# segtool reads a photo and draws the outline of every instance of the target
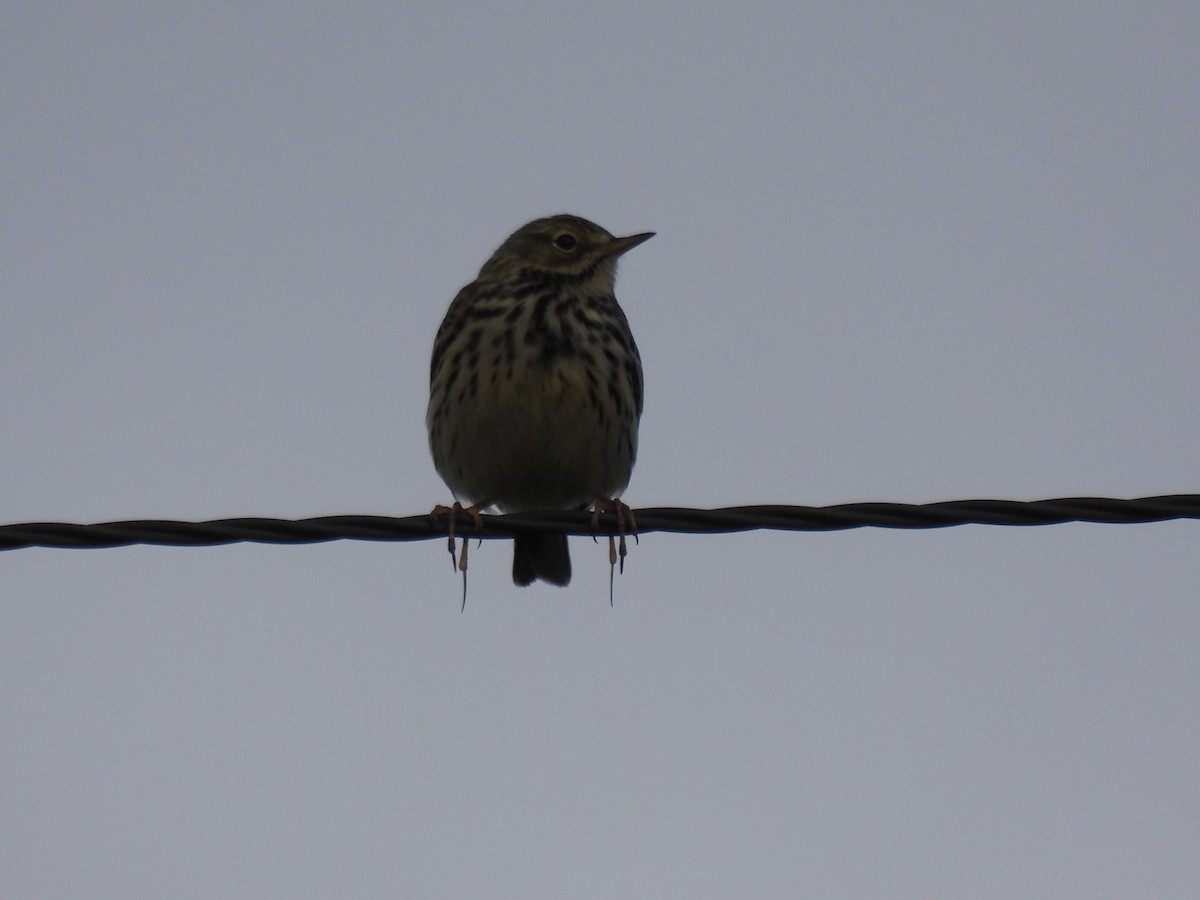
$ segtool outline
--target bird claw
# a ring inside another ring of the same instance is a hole
[[[456,570],[464,572],[467,568],[467,551],[468,541],[464,537],[461,555],[458,560],[454,563],[455,553],[456,526],[459,515],[464,513],[472,518],[477,529],[482,529],[482,522],[479,505],[464,507],[457,500],[452,507],[438,504],[430,513],[431,517],[435,520],[442,516],[448,517],[448,548]]]
[[[464,508],[461,503],[456,501],[452,507],[438,504],[431,512],[431,518],[435,521],[442,516],[448,516],[448,547],[452,563],[452,570],[463,572],[463,606],[465,610],[466,590],[466,574],[468,566],[468,553],[469,539],[464,536],[462,540],[461,554],[456,559],[455,532],[457,520],[460,514],[465,514],[472,518],[477,530],[482,530],[481,504],[475,504]]]
[[[623,574],[624,561],[627,555],[626,534],[631,533],[637,542],[637,525],[633,510],[619,499],[613,498],[597,498],[592,510],[591,523],[593,530],[598,529],[601,514],[605,512],[611,513],[616,521],[617,542],[614,546],[613,534],[609,533],[609,552],[610,568],[620,562],[619,571]]]

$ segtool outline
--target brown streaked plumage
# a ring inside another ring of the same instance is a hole
[[[476,510],[493,507],[503,512],[580,509],[618,497],[628,484],[637,453],[637,430],[643,404],[641,360],[627,321],[613,294],[618,256],[653,236],[651,232],[619,238],[577,215],[559,215],[532,221],[512,234],[483,265],[475,281],[462,288],[451,304],[434,341],[427,423],[431,451],[437,470],[457,498]],[[571,576],[566,536],[539,532],[515,538],[513,579],[520,586],[538,579],[564,586]]]

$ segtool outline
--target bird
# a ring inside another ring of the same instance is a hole
[[[643,373],[640,355],[626,316],[614,295],[618,258],[654,236],[654,231],[619,237],[577,215],[561,214],[533,220],[514,231],[482,265],[476,278],[456,294],[435,336],[430,369],[430,395],[426,419],[430,451],[437,471],[456,498],[455,510],[440,506],[434,511],[450,512],[450,545],[453,554],[454,511],[464,510],[479,521],[479,511],[492,508],[505,513],[594,509],[593,524],[603,509],[615,513],[623,536],[626,524],[633,524],[632,512],[618,499],[629,483],[638,448],[638,427],[643,408]],[[562,587],[570,583],[571,567],[566,534],[527,531],[514,537],[513,582],[522,587],[539,580]]]

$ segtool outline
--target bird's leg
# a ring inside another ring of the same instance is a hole
[[[622,574],[625,558],[627,554],[626,533],[632,533],[637,540],[637,527],[635,517],[631,508],[618,499],[598,497],[593,507],[591,525],[594,530],[598,528],[601,512],[612,513],[616,520],[618,540],[614,547],[613,534],[609,534],[609,545],[610,567],[620,561],[620,570]]]
[[[455,530],[457,517],[461,512],[468,515],[474,520],[477,530],[482,528],[480,509],[485,508],[485,504],[477,504],[464,508],[457,500],[452,507],[436,505],[430,516],[434,519],[442,515],[448,516],[448,547],[452,562],[452,568],[462,572],[463,581],[462,610],[464,612],[467,592],[467,575],[469,539],[464,536],[460,558],[455,562]]]
[[[448,547],[452,562],[452,567],[459,571],[466,572],[468,563],[467,556],[468,539],[464,537],[461,554],[455,562],[455,532],[458,515],[464,513],[473,519],[477,529],[482,529],[482,523],[480,510],[486,506],[482,504],[474,504],[468,507],[463,507],[460,502],[456,501],[451,508],[441,504],[435,507],[430,514],[435,520],[442,515],[448,516]]]

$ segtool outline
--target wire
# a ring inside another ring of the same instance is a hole
[[[971,500],[919,504],[857,503],[819,507],[766,505],[705,509],[661,507],[635,510],[639,535],[654,532],[713,534],[755,530],[830,531],[869,527],[908,529],[941,528],[969,524],[1024,526],[1079,522],[1102,523],[1142,523],[1181,519],[1200,519],[1200,493],[1125,499],[1081,497],[1035,501]],[[119,521],[94,524],[36,523],[0,525],[0,550],[27,548],[106,548],[139,544],[171,546],[211,546],[242,542],[273,544],[306,544],[337,540],[414,541],[447,536],[448,517],[426,514],[403,517],[360,515],[327,516],[295,520],[264,518],[234,518],[195,522],[164,520]],[[483,517],[481,527],[463,513],[456,520],[456,533],[475,538],[505,538],[521,532],[543,531],[590,536],[595,533],[587,510]],[[597,532],[607,535],[616,527],[612,514],[601,515]]]

